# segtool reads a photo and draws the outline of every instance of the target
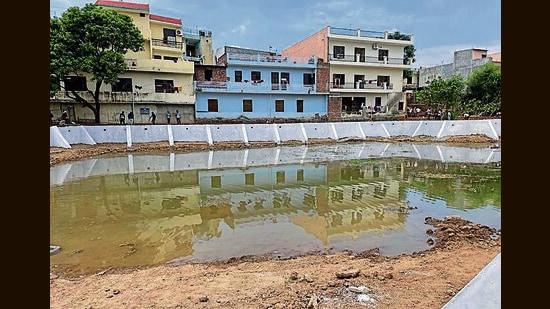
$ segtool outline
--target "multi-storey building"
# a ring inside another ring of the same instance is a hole
[[[411,67],[409,62],[404,61],[404,48],[413,44],[413,35],[405,35],[396,33],[368,31],[360,29],[347,29],[328,26],[282,51],[282,56],[307,57],[315,56],[329,63],[329,83],[330,95],[328,105],[328,111],[333,117],[355,115],[359,115],[363,106],[371,107],[380,112],[404,111],[405,103],[402,90],[403,78],[403,70]]]
[[[212,43],[212,32],[207,30],[195,30],[187,28],[183,28],[182,34],[183,42],[185,49],[183,56],[184,60],[192,61],[197,64],[201,64],[210,65],[214,64],[214,59]]]
[[[181,19],[157,15],[149,13],[149,4],[116,1],[98,0],[94,3],[106,9],[111,9],[131,17],[133,22],[141,32],[144,38],[143,50],[138,52],[128,52],[125,56],[129,69],[126,73],[119,75],[118,81],[115,85],[101,84],[100,105],[101,103],[100,116],[101,123],[118,123],[118,116],[121,111],[134,111],[135,123],[148,123],[149,115],[154,111],[157,115],[157,123],[166,123],[165,113],[170,110],[172,114],[177,108],[182,114],[182,122],[193,122],[195,112],[194,108],[195,100],[193,85],[194,62],[182,59],[188,45],[192,45],[183,39],[182,23]],[[65,91],[60,91],[50,99],[50,109],[54,112],[54,116],[59,116],[64,109],[69,111],[71,120],[80,122],[93,121],[94,116],[91,110],[82,106],[69,97]],[[63,85],[69,90],[75,90],[89,102],[93,102],[93,98],[87,90],[95,87],[90,75],[83,74],[68,76]],[[201,55],[209,57],[208,53],[201,51]],[[205,44],[205,48],[212,45]],[[206,39],[211,44],[211,39]]]
[[[327,92],[323,86],[319,87],[318,75],[327,76],[327,73],[317,73],[328,69],[317,66],[317,60],[316,56],[302,57],[284,57],[272,52],[227,46],[217,49],[216,66],[196,66],[195,82],[196,96],[196,120],[217,118],[232,119],[242,118],[253,119],[269,119],[292,118],[296,119],[311,118],[321,118],[327,116]],[[320,84],[326,84],[326,80]]]
[[[457,75],[462,77],[465,81],[472,73],[474,71],[487,63],[491,62],[501,68],[501,52],[489,54],[487,49],[473,48],[469,49],[460,50],[454,52],[454,58],[452,63],[429,67],[419,67],[419,87],[423,87],[428,86],[429,82],[437,78],[441,78],[445,80]]]

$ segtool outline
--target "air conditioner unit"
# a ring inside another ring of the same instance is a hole
[[[182,33],[181,29],[177,29],[176,32],[177,35],[182,35]]]
[[[379,49],[379,44],[377,43],[373,43],[372,45],[372,49],[375,49],[373,50]]]

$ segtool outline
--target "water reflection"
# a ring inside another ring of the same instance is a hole
[[[400,254],[429,248],[424,221],[425,216],[440,217],[449,214],[458,214],[471,221],[500,228],[500,163],[450,162],[402,157],[376,157],[333,161],[317,159],[310,162],[242,167],[221,168],[174,169],[174,154],[163,156],[132,156],[133,170],[121,173],[109,171],[120,168],[108,161],[123,159],[96,159],[92,165],[101,167],[96,174],[91,168],[82,169],[90,176],[78,177],[73,165],[62,183],[51,182],[50,191],[50,241],[63,249],[50,258],[51,264],[77,274],[93,272],[111,267],[121,267],[227,259],[235,256],[269,254],[281,257],[318,250],[366,250],[378,246],[384,254]],[[150,167],[163,162],[170,162],[165,170]],[[81,166],[91,166],[86,161]],[[147,162],[143,166],[135,162]]]

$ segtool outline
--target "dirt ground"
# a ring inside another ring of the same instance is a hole
[[[265,257],[241,257],[222,262],[198,264],[163,265],[146,268],[126,269],[107,269],[92,275],[75,278],[56,271],[55,267],[50,266],[50,308],[366,308],[440,308],[465,286],[469,281],[501,251],[501,231],[466,221],[455,215],[440,220],[433,218],[425,218],[426,223],[435,227],[426,229],[426,234],[432,236],[435,242],[429,250],[396,256],[383,256],[375,249],[360,253],[312,254],[285,259],[277,259]],[[210,146],[203,144],[185,144],[170,146],[165,142],[128,147],[124,144],[74,145],[70,149],[50,148],[50,167],[66,162],[129,152],[196,151],[248,147],[267,147],[275,145],[265,144],[261,145],[221,144]],[[500,140],[496,141],[485,136],[471,135],[440,140],[435,142],[484,147],[500,147]],[[411,142],[434,142],[430,137],[395,138],[390,141]],[[320,143],[331,141],[316,141]]]

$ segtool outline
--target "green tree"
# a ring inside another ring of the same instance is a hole
[[[403,64],[407,64],[409,65],[415,62],[415,54],[416,50],[414,46],[415,45],[408,45],[404,47],[403,56]],[[409,35],[403,34],[398,31],[388,34],[388,39],[405,40],[410,40],[411,36]],[[412,72],[410,69],[406,69],[404,70],[403,71],[403,79],[405,79],[412,76]]]
[[[499,67],[493,63],[490,62],[475,70],[468,78],[466,82],[466,88],[465,99],[462,105],[462,109],[465,111],[482,115],[493,115],[501,110],[501,71]]]
[[[86,4],[82,9],[76,6],[70,8],[58,19],[50,18],[50,97],[58,90],[64,91],[72,99],[93,111],[96,123],[100,123],[100,88],[103,83],[110,84],[115,84],[119,74],[126,72],[128,68],[124,58],[125,54],[129,51],[136,52],[143,49],[144,38],[129,16],[121,14],[113,10],[106,9],[94,4]],[[86,74],[91,75],[91,80],[95,82],[95,88],[87,90],[93,98],[94,102],[89,102],[75,91],[64,87],[63,82],[68,75],[84,76]]]
[[[460,76],[457,75],[447,80],[444,80],[440,77],[435,79],[430,82],[429,86],[417,92],[416,98],[424,104],[440,108],[455,110],[459,107],[464,94],[465,84]]]

